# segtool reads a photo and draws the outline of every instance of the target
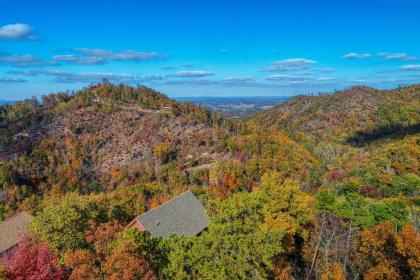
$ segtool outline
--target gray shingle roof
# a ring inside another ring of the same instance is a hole
[[[171,234],[182,235],[197,235],[207,227],[209,223],[209,219],[203,206],[191,191],[187,191],[165,203],[137,217],[137,218],[146,230],[150,232],[153,237],[159,237],[168,238]]]
[[[2,222],[0,222],[0,255],[16,245],[21,241],[22,237],[26,234],[27,230],[27,226],[31,220],[32,216],[25,212],[20,212],[22,213],[17,214]]]

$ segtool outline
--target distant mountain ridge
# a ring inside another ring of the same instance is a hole
[[[17,101],[6,100],[0,99],[0,105],[6,104],[10,104],[10,105],[16,102]]]

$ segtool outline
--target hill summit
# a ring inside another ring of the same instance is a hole
[[[223,135],[229,133],[229,121],[198,106],[188,103],[181,103],[170,99],[165,95],[146,87],[134,87],[101,83],[71,94],[60,93],[44,96],[41,103],[34,99],[0,107],[1,124],[0,157],[3,161],[12,159],[23,168],[16,179],[40,182],[53,180],[48,184],[71,185],[83,184],[87,188],[94,188],[112,181],[130,180],[135,181],[140,177],[157,177],[159,167],[175,161],[183,162],[197,158],[209,160],[219,152],[218,143]],[[19,164],[22,160],[26,162],[25,168]]]

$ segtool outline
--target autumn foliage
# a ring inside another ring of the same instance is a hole
[[[35,216],[29,227],[29,235],[0,266],[0,279],[144,280],[163,279],[287,279],[328,280],[361,279],[368,280],[420,279],[420,145],[420,86],[416,85],[388,90],[378,90],[366,87],[355,87],[332,93],[294,97],[284,103],[245,119],[231,119],[211,112],[194,104],[177,102],[158,92],[142,86],[134,87],[103,82],[76,92],[47,95],[41,101],[32,99],[0,107],[0,222],[23,209]],[[191,190],[203,204],[211,221],[207,229],[196,236],[172,236],[166,240],[152,237],[149,233],[124,228],[133,218],[162,204],[186,190]]]
[[[41,279],[50,280],[54,280],[65,279],[66,274],[64,267],[59,264],[58,256],[52,251],[49,245],[40,243],[39,240],[35,240],[27,238],[20,242],[19,244],[3,263],[5,275],[10,279],[23,280],[37,280]]]
[[[418,232],[410,225],[405,225],[399,233],[391,222],[385,222],[373,228],[363,231],[361,235],[361,243],[358,251],[360,260],[364,270],[364,279],[368,280],[381,279],[418,279],[420,276],[420,237]]]
[[[91,230],[87,232],[86,239],[90,248],[77,250],[66,255],[66,265],[71,271],[69,279],[73,280],[92,279],[96,279],[100,278],[112,280],[123,279],[123,280],[136,279],[140,279],[149,280],[156,279],[153,271],[150,266],[145,253],[138,250],[138,246],[134,241],[125,239],[121,236],[122,226],[113,221],[98,226],[93,224],[90,225]]]

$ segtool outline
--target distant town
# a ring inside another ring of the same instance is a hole
[[[275,106],[288,100],[291,97],[269,96],[257,96],[255,97],[175,97],[174,99],[181,102],[189,102],[205,107],[211,111],[219,113],[229,117],[236,118],[241,118],[248,117],[254,114],[264,110],[269,109]]]

